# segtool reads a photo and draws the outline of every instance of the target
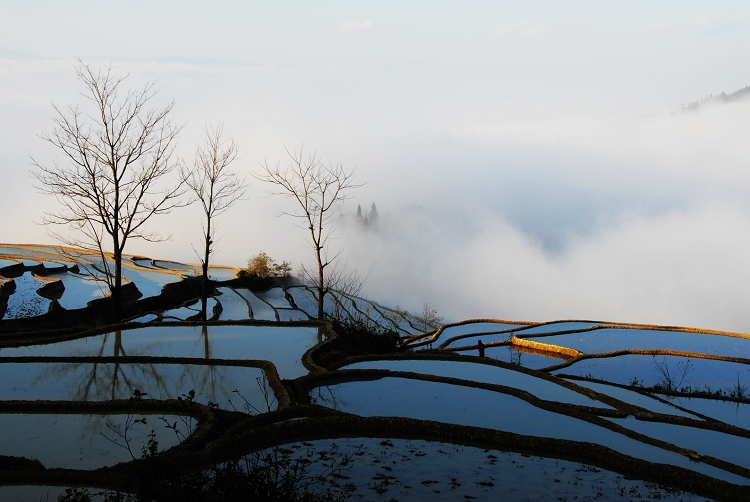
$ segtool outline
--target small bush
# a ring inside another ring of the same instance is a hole
[[[363,320],[349,319],[345,321],[339,321],[335,323],[335,328],[338,334],[348,343],[356,349],[368,353],[379,354],[399,351],[401,348],[401,341],[399,333]]]
[[[653,387],[653,389],[670,392],[690,392],[690,388],[682,386],[683,382],[687,383],[689,373],[691,373],[693,368],[691,360],[682,361],[678,361],[675,369],[669,367],[666,357],[662,357],[662,361],[657,360],[654,355],[654,363],[659,376],[659,381]]]
[[[727,389],[727,394],[730,398],[739,399],[748,399],[750,396],[750,392],[748,392],[748,383],[742,383],[738,374],[737,378],[737,382],[731,387]]]
[[[248,266],[244,269],[240,271],[239,276],[242,278],[259,279],[263,279],[271,277],[289,277],[291,273],[291,262],[283,261],[279,264],[264,252],[261,252],[248,260]]]

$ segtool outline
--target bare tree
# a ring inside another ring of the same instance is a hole
[[[424,303],[421,311],[416,314],[415,318],[417,322],[417,328],[425,332],[439,328],[444,319],[432,305],[428,303]]]
[[[44,224],[65,225],[83,236],[71,237],[49,232],[63,243],[97,251],[102,259],[102,268],[113,299],[113,315],[116,321],[121,318],[122,296],[122,255],[129,239],[141,239],[153,242],[163,240],[160,235],[146,231],[144,226],[153,216],[166,213],[181,204],[182,183],[166,188],[159,183],[180,163],[173,154],[180,128],[170,118],[173,102],[162,108],[148,108],[156,93],[153,82],[138,90],[124,90],[122,85],[127,76],[112,75],[111,67],[95,70],[80,60],[75,72],[86,89],[81,95],[87,100],[87,110],[83,111],[75,104],[63,110],[54,105],[56,116],[52,118],[56,126],[51,133],[42,134],[41,138],[62,151],[67,162],[63,165],[43,165],[32,158],[39,191],[56,197],[63,209],[45,214]],[[113,267],[109,262],[105,253],[107,246],[112,250]]]
[[[331,283],[326,279],[334,276],[329,273],[329,267],[335,264],[341,252],[340,249],[329,255],[328,244],[332,229],[330,224],[335,205],[351,197],[350,191],[362,185],[354,184],[355,169],[348,171],[340,164],[325,165],[314,153],[304,158],[302,149],[293,151],[286,149],[290,161],[283,168],[280,160],[272,167],[266,162],[262,165],[264,173],[256,177],[277,187],[279,191],[273,193],[295,200],[297,204],[296,211],[282,213],[303,220],[304,227],[309,230],[311,245],[315,255],[317,272],[312,271],[308,274],[314,278],[317,292],[318,310],[317,316],[319,320],[324,319],[324,297],[330,291]]]
[[[359,270],[355,269],[348,269],[347,265],[338,263],[338,260],[334,260],[331,267],[327,269],[324,279],[324,291],[332,297],[332,311],[328,314],[336,320],[343,321],[352,316],[345,305],[352,302],[357,298],[365,284],[367,276],[361,274]],[[304,282],[310,284],[318,284],[317,270],[309,268],[303,264],[300,268],[300,274]],[[320,295],[316,293],[316,298]]]
[[[202,288],[201,315],[204,321],[207,317],[206,313],[209,284],[208,268],[213,248],[215,233],[215,218],[227,210],[246,193],[246,182],[236,172],[229,169],[230,164],[238,158],[237,144],[233,139],[222,140],[223,126],[219,125],[215,127],[206,126],[204,143],[197,148],[193,170],[182,169],[181,174],[188,188],[202,207],[204,219],[202,223],[204,250],[201,258],[202,272]]]

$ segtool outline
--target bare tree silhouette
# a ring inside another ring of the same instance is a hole
[[[166,213],[181,204],[182,182],[167,188],[158,186],[178,165],[179,161],[173,153],[180,128],[170,119],[173,103],[161,108],[147,108],[156,92],[153,83],[146,84],[141,90],[124,90],[122,85],[127,76],[115,76],[109,67],[96,70],[80,61],[75,71],[85,88],[83,95],[88,102],[87,112],[75,105],[63,110],[53,105],[56,113],[53,132],[40,135],[43,139],[61,151],[67,163],[44,165],[32,158],[36,169],[33,174],[38,182],[37,189],[56,198],[62,207],[61,211],[46,213],[44,220],[46,224],[67,226],[83,237],[64,236],[57,232],[50,232],[63,243],[97,251],[101,256],[103,269],[113,300],[113,317],[119,321],[122,307],[122,255],[129,239],[162,240],[160,235],[145,231],[145,225],[153,216]],[[106,247],[112,250],[113,265],[105,257]]]
[[[193,169],[189,170],[183,167],[181,174],[189,190],[202,207],[204,219],[202,223],[204,250],[201,258],[202,272],[202,287],[201,316],[204,321],[207,317],[206,313],[209,282],[208,273],[209,263],[215,241],[215,218],[227,210],[246,193],[246,184],[244,179],[239,177],[238,173],[230,170],[229,166],[237,159],[238,151],[235,140],[222,140],[223,125],[206,126],[204,143],[197,148]]]
[[[350,191],[363,185],[354,183],[355,169],[347,170],[340,164],[324,164],[314,153],[305,157],[301,148],[298,152],[286,150],[290,161],[283,167],[280,161],[271,167],[266,161],[263,165],[264,172],[256,177],[261,180],[276,186],[278,190],[272,193],[293,199],[297,204],[296,210],[282,213],[301,220],[305,228],[309,229],[311,246],[316,259],[316,271],[310,271],[303,268],[303,274],[316,285],[318,306],[317,319],[324,319],[324,297],[335,286],[330,279],[346,277],[347,273],[330,273],[336,270],[341,248],[330,255],[328,245],[332,230],[333,210],[336,204],[352,197]]]

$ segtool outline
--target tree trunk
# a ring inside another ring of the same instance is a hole
[[[205,252],[202,267],[202,279],[201,302],[201,317],[203,321],[207,321],[207,301],[209,284],[208,269],[211,249],[210,249],[212,242],[210,237],[211,233],[211,223],[210,218],[208,218],[205,236]]]
[[[320,249],[317,250],[318,272],[318,320],[324,320],[324,296],[326,292],[324,282],[324,266],[321,259],[320,253]]]
[[[208,325],[204,324],[201,328],[201,335],[203,339],[204,345],[204,359],[208,360],[211,359],[211,351],[209,341]]]
[[[115,358],[126,355],[124,349],[122,342],[122,331],[118,330],[119,331],[115,331],[115,338],[113,343],[113,347],[114,351],[113,354]]]
[[[206,322],[207,319],[207,310],[208,284],[208,267],[206,262],[202,266],[202,283],[201,306],[201,319]]]
[[[116,390],[118,386],[118,376],[120,369],[120,364],[117,359],[121,356],[126,356],[122,344],[122,332],[118,330],[115,333],[115,338],[113,342],[114,356],[114,360],[115,362],[113,371],[111,389],[111,394],[110,399],[114,400],[117,396]]]
[[[114,271],[114,287],[112,292],[113,310],[113,321],[118,323],[121,319],[122,311],[122,254],[118,249],[114,255],[114,260],[115,264]],[[106,260],[106,256],[102,256],[102,260]]]

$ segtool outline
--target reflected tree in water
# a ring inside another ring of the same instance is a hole
[[[508,347],[510,354],[510,358],[509,356],[510,363],[515,365],[522,366],[522,352],[514,349],[512,346],[508,346]]]
[[[74,384],[70,391],[70,399],[77,401],[86,401],[124,399],[134,395],[136,389],[140,392],[146,391],[167,398],[169,386],[164,376],[153,363],[121,363],[122,357],[145,355],[148,351],[148,347],[131,354],[124,348],[121,330],[102,335],[101,344],[94,356],[98,358],[107,357],[111,359],[106,362],[95,361],[89,362],[49,363],[46,368],[34,381],[35,385],[51,378],[74,380]],[[111,355],[105,353],[111,340],[112,346]]]
[[[336,387],[330,386],[318,386],[311,390],[310,395],[311,403],[328,407],[336,410],[340,410],[348,405],[348,402],[336,394]]]

